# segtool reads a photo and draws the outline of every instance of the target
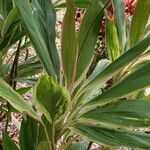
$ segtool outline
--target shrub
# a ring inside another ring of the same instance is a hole
[[[39,78],[34,88],[33,97],[34,105],[31,107],[18,92],[9,85],[4,80],[0,79],[0,96],[8,102],[15,110],[23,114],[23,118],[19,135],[19,149],[23,150],[37,150],[72,149],[89,149],[90,141],[111,146],[125,146],[135,148],[150,149],[150,135],[146,133],[131,130],[137,128],[149,127],[150,123],[150,110],[149,108],[150,102],[143,97],[138,97],[138,94],[150,85],[150,62],[145,59],[145,56],[149,55],[149,50],[150,36],[148,32],[147,24],[150,11],[149,0],[137,0],[135,11],[132,18],[131,24],[127,24],[124,19],[125,15],[125,7],[123,1],[117,0],[113,0],[114,16],[114,22],[110,21],[104,9],[109,5],[110,0],[95,0],[82,2],[82,1],[66,0],[66,3],[60,6],[66,7],[66,13],[63,22],[61,49],[61,62],[56,48],[55,39],[56,35],[55,30],[56,15],[54,6],[50,0],[33,0],[32,3],[28,0],[24,1],[20,0],[15,0],[13,9],[15,9],[25,30],[25,35],[28,36],[47,74]],[[93,54],[99,31],[100,25],[105,14],[106,20],[106,47],[108,55],[108,59],[104,59],[100,60],[91,75],[87,79],[86,75],[93,59]],[[79,33],[75,33],[75,8],[81,6],[88,6],[81,25]],[[16,150],[18,148],[6,133],[3,133],[3,137],[2,141],[4,150]],[[84,137],[87,141],[82,141],[73,145],[78,136]],[[107,84],[111,78],[112,84],[106,88]],[[24,66],[32,65],[24,63]]]

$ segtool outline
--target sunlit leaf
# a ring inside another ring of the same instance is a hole
[[[62,44],[61,42],[62,50],[62,62],[64,74],[67,84],[68,88],[73,82],[75,77],[76,66],[77,56],[77,42],[75,30],[75,17],[74,19],[75,13],[75,7],[74,0],[66,0],[67,8],[66,13],[64,17],[63,25],[62,36]]]
[[[148,21],[150,13],[150,4],[149,0],[137,0],[136,5],[135,12],[134,12],[131,24],[130,35],[129,39],[130,41],[130,47],[131,47],[139,41],[140,41],[140,40],[142,37],[145,30],[146,25]]]
[[[39,109],[46,117],[50,123],[52,123],[56,122],[61,119],[64,114],[65,114],[67,109],[68,109],[69,105],[68,102],[69,102],[68,98],[69,99],[66,89],[61,87],[56,83],[55,82],[51,77],[47,76],[40,78],[37,84],[34,92],[35,96],[35,101]]]

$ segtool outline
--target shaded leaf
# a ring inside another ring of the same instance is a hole
[[[52,137],[53,139],[52,134],[52,124],[50,124],[50,123],[43,114],[41,118],[42,120],[42,121],[46,128],[48,134],[49,140],[50,141],[52,141]],[[43,141],[47,141],[47,139],[44,128],[42,128],[44,127],[40,125],[39,128],[38,142],[39,143]]]
[[[24,119],[23,120],[21,124],[21,127],[19,137],[19,143],[21,150],[37,150],[37,143],[36,139],[37,141],[38,128],[38,124],[32,119],[28,117]]]
[[[16,8],[14,7],[10,12],[7,17],[3,25],[2,31],[1,32],[1,36],[4,37],[4,36],[8,31],[8,30],[12,24],[16,21],[17,21],[18,17],[18,13]]]
[[[43,141],[44,142],[41,142],[38,146],[37,150],[50,150],[47,142]]]
[[[17,146],[16,145],[9,136],[5,133],[3,133],[2,142],[3,146],[3,150],[19,150]]]
[[[22,95],[26,93],[31,90],[31,87],[21,87],[23,88],[18,88],[16,91],[20,94]]]

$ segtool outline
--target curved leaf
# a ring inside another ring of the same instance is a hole
[[[92,100],[88,103],[86,104],[91,107],[92,105],[95,106],[99,106],[104,105],[108,103],[112,102],[132,93],[135,91],[142,89],[150,85],[150,62],[147,63],[138,69],[134,72],[130,74],[125,78],[121,81],[108,90],[102,94],[98,96]]]
[[[31,41],[32,41],[33,44],[37,53],[39,56],[45,68],[49,75],[50,75],[55,78],[56,78],[56,73],[55,73],[53,64],[50,56],[46,44],[45,46],[45,42],[40,31],[37,23],[33,15],[30,4],[29,0],[24,1],[20,0],[14,0],[15,4],[19,12],[21,19],[23,22],[25,26],[26,31],[27,31]]]
[[[44,114],[48,121],[52,124],[57,121],[60,120],[65,113],[69,106],[68,105],[69,99],[67,91],[63,88],[58,85],[53,79],[48,76],[47,76],[40,78],[35,88],[34,95],[35,95],[35,99],[34,97],[36,103],[39,108],[40,111]]]
[[[1,97],[8,101],[14,108],[20,112],[28,115],[35,119],[35,120],[40,121],[40,120],[36,113],[28,103],[16,92],[7,84],[4,80],[0,79],[0,97]]]
[[[95,46],[100,29],[101,22],[103,18],[103,11],[107,4],[108,4],[109,0],[92,0],[90,5],[85,14],[81,25],[78,37],[78,47],[79,51],[78,52],[77,67],[76,76],[76,80],[82,79],[86,73],[91,63],[93,57]]]
[[[1,33],[1,36],[4,37],[5,35],[8,31],[8,30],[12,24],[16,21],[17,21],[18,17],[18,13],[16,8],[14,7],[10,12],[7,17],[3,25]]]
[[[60,63],[58,53],[56,47],[55,41],[56,35],[55,29],[56,19],[56,13],[52,3],[51,0],[33,0],[33,12],[35,20],[38,26],[40,32],[44,41],[46,46],[54,68],[56,74],[59,80],[60,72]]]
[[[99,107],[91,111],[90,111],[83,115],[79,119],[79,121],[88,122],[91,124],[100,125],[111,128],[116,128],[125,127],[129,128],[132,127],[149,127],[150,125],[150,101],[136,100],[131,100],[129,101],[125,100],[121,100],[121,101],[111,104],[107,105],[103,107]]]
[[[80,124],[75,124],[71,129],[82,136],[83,136],[91,140],[101,144],[103,143],[104,144],[112,146],[125,146],[133,148],[137,148],[150,149],[150,134],[143,133],[139,132],[130,131],[121,129],[110,129],[106,128],[96,127]]]
[[[122,55],[117,59],[113,62],[101,72],[96,76],[93,80],[86,84],[81,87],[82,91],[80,92],[83,92],[89,89],[91,89],[103,82],[107,80],[111,77],[117,73],[122,69],[124,69],[124,67],[125,67],[133,61],[137,59],[140,55],[146,51],[149,46],[150,36],[147,36],[146,38],[141,41],[136,45],[132,48]]]

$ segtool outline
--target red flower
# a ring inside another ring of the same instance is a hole
[[[126,17],[128,17],[132,15],[133,15],[133,14],[135,7],[135,0],[125,0],[126,12]]]
[[[135,1],[137,0],[124,0],[125,4],[125,18],[129,17],[129,16],[133,15],[133,14],[135,7]],[[113,21],[114,15],[113,14],[113,10],[112,3],[110,3],[110,6],[109,4],[107,11],[108,9],[108,13],[109,19]]]

